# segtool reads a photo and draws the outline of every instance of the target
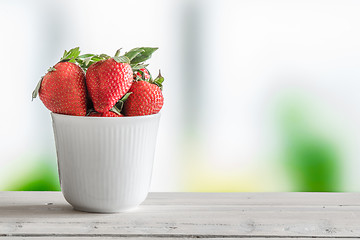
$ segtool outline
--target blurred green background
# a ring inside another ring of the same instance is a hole
[[[0,191],[60,190],[57,172],[56,153],[49,112],[38,98],[31,103],[31,92],[47,69],[58,61],[64,50],[79,46],[83,53],[105,53],[112,55],[120,46],[125,51],[138,46],[160,47],[153,55],[149,68],[153,75],[160,69],[165,77],[164,90],[165,101],[158,137],[151,191],[189,191],[212,192],[252,191],[360,191],[359,163],[360,123],[359,93],[360,65],[360,1],[288,1],[184,0],[84,1],[6,0],[0,2],[0,28],[2,33],[0,49],[4,57],[0,59],[3,92],[0,98],[3,103],[0,124]]]

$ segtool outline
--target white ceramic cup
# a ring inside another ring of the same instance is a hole
[[[136,207],[144,201],[147,196],[150,185],[157,133],[161,114],[133,117],[85,117],[73,116],[51,113],[57,154],[59,175],[62,192],[66,200],[76,209],[81,211],[106,213],[127,211]]]

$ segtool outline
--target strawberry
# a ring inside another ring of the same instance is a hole
[[[121,113],[120,115],[111,111],[105,112],[106,113],[101,113],[94,111],[92,112],[87,116],[96,117],[123,117],[123,116]]]
[[[142,68],[134,72],[134,80],[150,80],[150,75],[149,71],[145,68]]]
[[[163,78],[159,72],[159,76],[154,80],[149,82],[144,80],[136,81],[133,83],[129,91],[131,94],[125,102],[123,108],[124,115],[129,116],[134,116],[149,115],[158,113],[161,109],[164,103],[164,100],[161,88],[162,86]]]
[[[91,109],[89,114],[88,115],[88,116],[97,117],[121,117],[125,116],[121,114],[121,111],[123,107],[124,102],[125,102],[131,93],[126,93],[113,107],[110,111],[102,113],[100,112],[96,112],[95,110]]]
[[[109,58],[105,60],[101,60],[97,62],[92,64],[88,69],[86,73],[86,82],[89,94],[94,106],[96,111],[102,113],[106,113],[127,93],[131,86],[133,78],[133,74],[132,69],[130,65],[130,60],[125,56],[119,57],[119,50],[113,58]]]
[[[37,98],[38,93],[41,100],[48,109],[53,112],[62,114],[84,116],[86,115],[88,101],[87,96],[85,82],[85,75],[83,70],[76,64],[68,61],[70,59],[64,59],[64,57],[69,56],[69,53],[73,54],[72,50],[80,52],[77,48],[69,51],[70,52],[65,52],[61,62],[57,63],[54,67],[50,68],[44,77],[42,77],[33,93],[33,98]]]

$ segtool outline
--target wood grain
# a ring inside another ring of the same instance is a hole
[[[66,203],[60,192],[0,192],[0,237],[24,238],[29,236],[33,239],[55,238],[60,239],[87,238],[154,239],[191,239],[195,238],[216,239],[308,239],[313,237],[327,239],[335,238],[339,239],[360,238],[360,193],[354,193],[150,193],[147,199],[139,208],[134,211],[116,214],[97,214],[74,211],[70,205]]]
[[[310,240],[315,238],[309,238],[279,237],[270,237],[272,238],[264,237],[249,237],[223,238],[215,238],[209,237],[211,238],[205,238],[201,237],[201,238],[196,237],[190,238],[178,238],[156,237],[148,236],[146,237],[102,237],[99,239],[103,239],[107,240],[111,239],[130,240],[162,240],[166,239],[177,240],[192,240],[196,239],[209,240],[219,240],[223,239],[230,240],[234,240],[238,239],[243,240],[247,239],[254,240]],[[25,236],[21,237],[17,236],[13,236],[11,237],[1,237],[1,240],[8,240],[13,239],[18,240],[22,239],[31,240],[42,240],[46,239],[67,240],[71,240],[78,239],[82,240],[89,239],[96,239],[96,237],[90,237],[76,236],[76,238],[72,237],[53,236],[49,237],[35,237]],[[330,238],[331,239],[342,240],[356,239],[358,238]],[[329,238],[317,238],[317,237],[314,239],[319,240],[328,240],[330,239]]]
[[[96,237],[84,237],[80,236],[75,238],[73,237],[51,236],[51,238],[43,237],[28,237],[30,236],[17,237],[11,236],[13,237],[3,237],[0,239],[4,240],[8,240],[13,239],[18,240],[22,239],[33,240],[56,239],[57,240],[71,240],[78,239],[82,240],[89,239],[96,239]],[[272,238],[264,237],[244,237],[238,238],[240,237],[232,238],[203,238],[201,237],[200,239],[205,240],[219,240],[223,239],[230,240],[234,240],[238,239],[243,240],[247,239],[254,240],[304,240],[308,240],[315,239],[313,238],[307,238],[279,237],[281,238],[275,237],[276,238],[270,237]],[[150,236],[146,237],[101,237],[101,239],[109,240],[113,239],[128,240],[162,240],[166,239],[177,240],[190,240],[199,239],[199,238],[196,237],[192,238],[175,238],[153,237]],[[355,238],[330,238],[331,239],[342,240],[357,239]],[[315,238],[317,240],[328,240],[330,239],[329,238]]]

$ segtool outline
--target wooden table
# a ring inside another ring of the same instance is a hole
[[[64,199],[60,192],[0,192],[0,239],[123,239],[170,239],[174,240],[199,238],[209,239],[308,239],[314,237],[318,239],[339,239],[360,238],[360,193],[150,193],[146,201],[137,209],[130,212],[114,214],[97,214],[75,211]]]

